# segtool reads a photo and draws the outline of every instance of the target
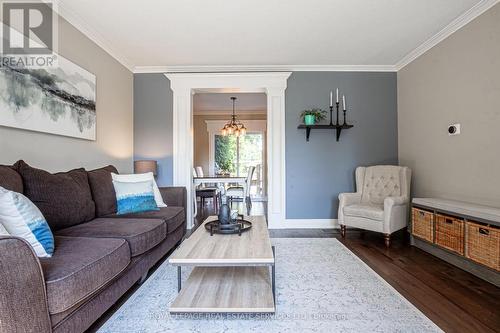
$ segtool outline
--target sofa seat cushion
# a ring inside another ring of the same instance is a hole
[[[151,219],[159,219],[163,220],[166,224],[167,228],[167,234],[172,232],[176,230],[185,220],[185,215],[183,207],[177,207],[169,206],[167,207],[161,207],[160,210],[154,211],[148,211],[139,213],[135,213],[116,215],[117,214],[107,215],[106,217],[123,219],[128,218]]]
[[[360,217],[374,220],[383,221],[384,219],[384,213],[383,206],[379,205],[365,204],[353,204],[355,205],[344,206],[343,211],[344,215],[347,216]]]
[[[40,258],[46,284],[49,312],[53,314],[62,312],[87,298],[109,282],[124,270],[130,262],[130,252],[126,241],[122,239],[107,239],[78,237],[67,237],[55,236],[56,247],[53,256],[49,258]]]
[[[98,218],[88,222],[58,231],[56,235],[76,237],[114,238],[124,239],[129,243],[130,251],[132,257],[142,254],[151,249],[165,239],[166,235],[166,225],[162,219],[150,219]]]

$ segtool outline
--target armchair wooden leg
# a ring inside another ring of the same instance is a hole
[[[346,232],[346,227],[345,225],[341,225],[341,235],[344,239],[345,238]]]
[[[384,234],[385,245],[388,249],[390,246],[391,239],[391,235],[389,234]]]

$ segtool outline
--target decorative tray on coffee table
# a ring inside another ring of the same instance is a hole
[[[238,215],[236,219],[231,219],[229,223],[221,223],[218,219],[205,223],[205,227],[207,231],[209,231],[211,236],[214,234],[237,234],[241,236],[241,233],[247,231],[252,227],[252,222],[245,220],[243,215]]]

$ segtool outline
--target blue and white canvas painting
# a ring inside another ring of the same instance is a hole
[[[57,66],[40,69],[3,66],[0,70],[0,125],[17,128],[91,140],[96,140],[96,76],[65,58],[57,55]]]

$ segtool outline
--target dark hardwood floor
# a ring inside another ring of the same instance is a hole
[[[284,229],[270,231],[271,236],[281,238],[289,237],[310,238],[331,237],[339,240],[436,324],[446,332],[468,333],[477,332],[500,332],[500,288],[482,280],[431,255],[417,248],[410,246],[406,232],[402,231],[395,234],[390,248],[386,248],[381,234],[356,230],[348,230],[346,238],[342,238],[338,230],[322,229]],[[120,303],[116,305],[91,328],[91,333],[102,325],[137,288],[136,286],[124,296]],[[253,204],[251,215],[266,215],[266,202],[257,202]],[[213,208],[210,202],[203,211],[203,216],[198,216],[197,223],[203,221],[203,217],[213,214]],[[244,209],[240,203],[239,210]]]

